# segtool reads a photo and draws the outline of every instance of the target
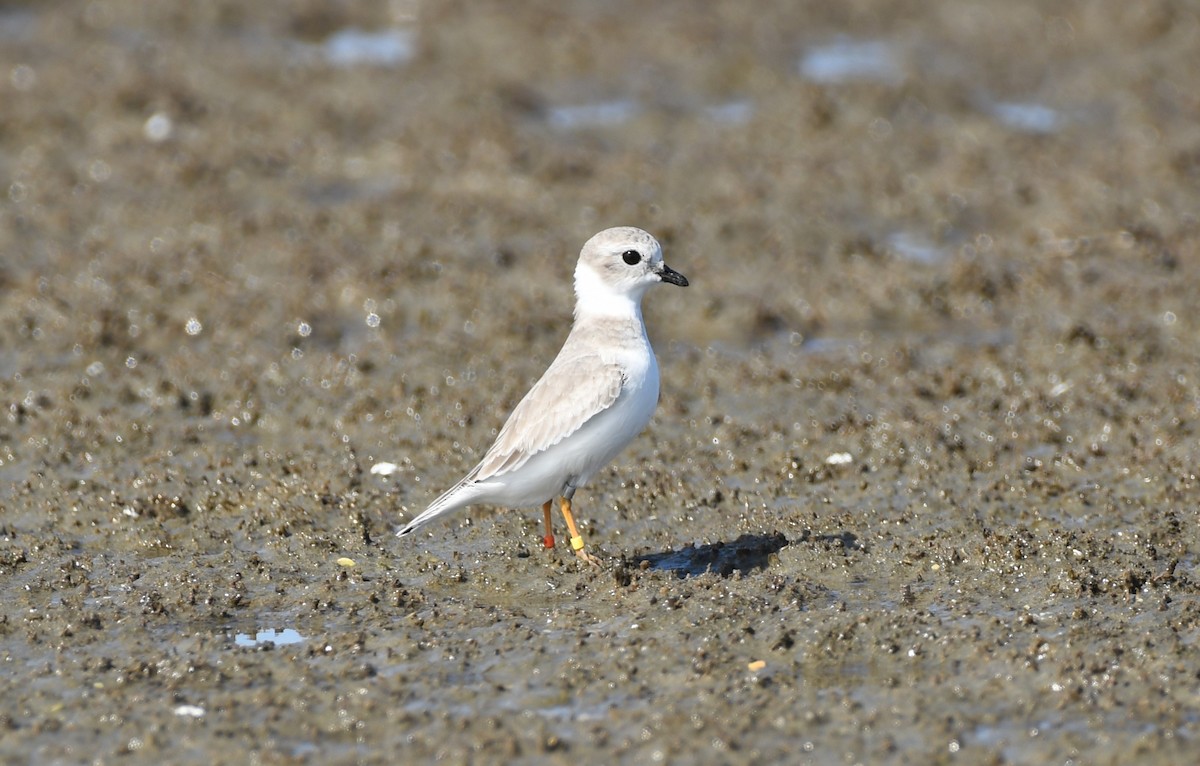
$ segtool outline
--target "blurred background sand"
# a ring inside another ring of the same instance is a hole
[[[8,762],[347,763],[443,759],[448,762],[1181,763],[1196,753],[1200,722],[1196,470],[1200,177],[1200,10],[1189,2],[445,3],[140,3],[0,3],[0,642],[6,667],[0,755]],[[649,430],[576,498],[586,537],[614,562],[600,575],[540,546],[537,511],[476,508],[403,542],[390,534],[477,460],[508,412],[557,351],[570,321],[570,275],[581,242],[611,224],[648,228],[692,287],[651,293],[645,311],[663,372],[663,402]]]

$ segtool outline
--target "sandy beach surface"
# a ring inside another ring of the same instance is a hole
[[[529,2],[104,2],[0,2],[0,762],[46,764],[662,763],[1182,764],[1200,752],[1200,343],[1200,8],[1189,2]],[[601,570],[579,563],[565,545],[542,550],[539,509],[472,508],[400,540],[393,533],[478,460],[511,409],[557,352],[571,320],[571,271],[583,240],[613,224],[647,228],[692,286],[651,291],[645,313],[662,372],[662,401],[649,429],[574,499]]]

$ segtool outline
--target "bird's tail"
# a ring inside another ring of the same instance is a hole
[[[472,490],[473,481],[469,476],[441,495],[420,514],[409,522],[397,532],[397,536],[405,536],[440,516],[467,507],[473,500],[476,494]]]

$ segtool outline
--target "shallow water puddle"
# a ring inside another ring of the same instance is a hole
[[[0,40],[18,40],[26,39],[37,20],[36,14],[32,11],[21,9],[6,8],[0,12]],[[14,86],[21,81],[21,75],[17,70],[22,67],[15,67],[12,75]],[[18,90],[23,90],[18,84]]]
[[[887,237],[886,244],[888,250],[903,260],[921,264],[934,264],[948,259],[951,255],[946,249],[932,243],[919,235],[909,232],[901,231],[894,233]]]
[[[749,100],[733,100],[708,106],[703,109],[704,115],[715,122],[731,125],[738,125],[746,123],[753,117],[755,111],[754,106]]]
[[[1033,134],[1051,134],[1061,129],[1066,121],[1062,113],[1053,108],[1035,103],[1009,102],[995,102],[986,106],[987,110],[993,117],[1006,126],[1018,131]]]
[[[556,128],[567,130],[591,127],[616,125],[628,122],[638,115],[642,110],[638,103],[628,98],[574,105],[552,107],[546,112],[547,123]]]
[[[619,98],[577,104],[550,106],[545,110],[544,117],[547,124],[556,129],[567,131],[624,125],[632,121],[649,110],[644,104],[634,99]],[[705,105],[692,104],[682,108],[685,112],[722,125],[740,125],[749,121],[754,115],[754,105],[748,100],[731,100]],[[651,107],[662,107],[662,104],[654,103]]]
[[[257,631],[252,638],[248,633],[239,633],[235,635],[235,645],[242,647],[254,647],[268,643],[277,646],[281,646],[303,642],[305,638],[294,629],[288,628],[282,630],[268,629]]]
[[[415,33],[406,29],[389,29],[371,31],[349,28],[338,31],[325,40],[318,48],[326,61],[337,66],[373,65],[382,66],[396,66],[405,64],[415,56]]]
[[[811,48],[801,58],[797,65],[799,73],[810,81],[829,84],[853,81],[868,81],[895,84],[903,79],[900,60],[892,44],[882,41],[866,41],[840,40],[832,43]]]

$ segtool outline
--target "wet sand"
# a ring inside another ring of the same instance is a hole
[[[501,4],[151,4],[114,2],[0,5],[0,644],[4,666],[0,760],[16,763],[694,762],[699,763],[1187,763],[1200,747],[1198,522],[1200,107],[1194,64],[1200,16],[1184,3],[914,3],[718,4]],[[575,498],[586,538],[608,561],[599,572],[540,544],[540,511],[475,508],[400,541],[392,533],[473,464],[565,336],[571,309],[570,276],[580,244],[599,228],[629,224],[653,231],[690,288],[652,291],[645,310],[662,371],[663,399],[649,430]]]

